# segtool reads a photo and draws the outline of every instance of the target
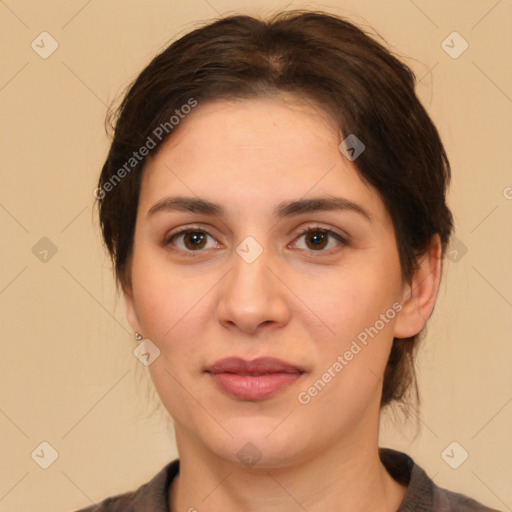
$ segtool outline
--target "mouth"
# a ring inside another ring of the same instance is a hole
[[[228,358],[217,361],[206,370],[220,390],[227,395],[240,400],[251,401],[258,401],[270,398],[294,383],[305,373],[304,369],[277,359],[265,357],[249,361],[239,358]]]

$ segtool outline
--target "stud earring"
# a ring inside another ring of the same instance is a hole
[[[144,337],[140,334],[136,332],[135,332],[134,336],[136,341],[141,341],[143,338]]]

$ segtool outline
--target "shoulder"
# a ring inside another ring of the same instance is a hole
[[[389,474],[397,481],[408,486],[405,498],[397,512],[500,512],[495,509],[489,508],[465,495],[447,490],[436,485],[423,469],[414,462],[412,458],[403,453],[388,449],[380,449],[380,457]]]
[[[179,458],[168,464],[148,482],[141,486],[136,490],[130,492],[109,497],[98,503],[81,509],[75,512],[168,512],[168,505],[167,492],[170,485],[179,471]]]
[[[434,508],[433,510],[441,512],[447,511],[484,512],[500,512],[496,509],[490,508],[480,503],[465,495],[447,490],[434,485]]]

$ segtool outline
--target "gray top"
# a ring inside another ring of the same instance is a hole
[[[391,476],[400,483],[409,485],[404,499],[397,512],[500,512],[495,509],[489,508],[462,494],[452,492],[437,486],[417,464],[406,454],[393,450],[380,448],[380,457],[383,464]],[[179,471],[179,458],[168,464],[151,480],[135,491],[111,497],[95,505],[82,509],[76,512],[169,512],[168,493],[169,486]]]

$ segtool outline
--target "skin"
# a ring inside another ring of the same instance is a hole
[[[219,101],[198,105],[157,153],[147,161],[142,182],[128,283],[124,289],[127,317],[131,327],[158,346],[161,355],[149,366],[153,382],[164,406],[174,420],[181,469],[169,492],[170,511],[278,511],[396,511],[407,490],[391,478],[378,459],[378,433],[382,377],[394,336],[407,337],[419,333],[433,309],[440,278],[440,245],[436,236],[410,283],[403,283],[392,221],[376,191],[365,184],[337,147],[342,140],[333,122],[322,112],[288,97],[231,102]],[[306,369],[294,384],[262,402],[239,400],[220,392],[204,368],[229,355],[251,360],[269,355]],[[297,396],[318,380],[366,327],[372,326],[397,300],[403,309],[307,404],[300,404]],[[316,211],[277,220],[272,211],[281,202],[323,196],[340,196],[362,206],[371,220],[354,211]],[[152,205],[172,195],[200,197],[222,205],[226,211],[225,217],[182,211],[162,211],[148,216]],[[311,234],[301,235],[301,229],[311,226],[329,229],[346,237],[345,245],[332,236],[320,251],[311,242]],[[247,236],[252,236],[264,251],[253,263],[247,263],[235,250]],[[181,235],[164,245],[165,237],[185,228],[209,234],[200,252]],[[262,456],[254,466],[244,465],[236,455],[250,441]]]

